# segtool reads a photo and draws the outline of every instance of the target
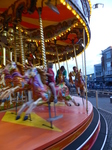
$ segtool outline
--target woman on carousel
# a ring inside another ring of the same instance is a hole
[[[53,69],[52,71],[53,65],[52,63],[48,63],[48,67],[46,75],[48,76],[48,84],[51,89],[52,92],[54,96],[54,103],[57,103],[57,99],[55,86],[54,73]]]
[[[57,75],[56,78],[57,78],[59,84],[59,80],[58,79],[60,79],[59,75],[60,77],[60,73],[63,77],[62,79],[64,83],[65,82],[66,85],[69,89],[70,91],[70,84],[68,80],[67,79],[67,72],[64,66],[61,66],[60,70],[57,71]]]

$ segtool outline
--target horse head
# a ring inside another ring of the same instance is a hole
[[[17,69],[17,66],[15,62],[11,61],[10,64],[10,71]]]
[[[37,69],[34,67],[28,70],[30,71],[27,73],[29,73],[29,77],[35,77],[38,73]]]

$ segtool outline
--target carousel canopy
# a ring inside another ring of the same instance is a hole
[[[76,55],[80,54],[83,50],[83,47],[80,41],[84,42],[83,41],[83,29],[85,29],[85,42],[86,46],[88,46],[90,39],[90,33],[89,22],[91,11],[91,5],[90,0],[86,0],[82,1],[82,0],[77,1],[69,0],[9,0],[4,0],[6,1],[0,0],[0,24],[1,40],[0,42],[5,44],[8,47],[8,51],[14,51],[14,47],[16,47],[17,53],[18,54],[20,54],[20,46],[19,42],[20,40],[19,31],[20,29],[22,33],[22,37],[24,44],[25,53],[26,59],[29,55],[33,58],[35,58],[41,62],[42,58],[41,42],[40,29],[39,15],[40,13],[42,19],[45,43],[46,51],[46,57],[49,62],[49,60],[55,62],[57,61],[56,54],[57,56],[56,49],[57,47],[59,59],[60,61],[64,61],[65,60],[65,56],[67,56],[67,59],[74,56],[73,45],[75,45],[76,49]],[[3,41],[5,35],[7,38]],[[16,40],[15,42],[15,38],[16,36]]]

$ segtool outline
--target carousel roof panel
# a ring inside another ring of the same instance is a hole
[[[66,7],[61,4],[59,4],[58,6],[57,4],[58,11],[59,9],[60,14],[58,14],[51,10],[50,8],[46,6],[42,8],[42,15],[41,13],[42,20],[52,21],[57,22],[61,22],[65,20],[67,20],[74,17],[73,13],[66,8]],[[21,15],[28,18],[39,19],[39,16],[37,11],[35,10],[33,14],[25,13],[27,14],[23,14]]]
[[[23,21],[22,20],[21,25],[22,27],[26,29],[28,28],[35,29],[39,29],[39,25],[34,24],[30,22],[30,23]]]
[[[24,21],[26,23],[26,25],[23,26],[29,29],[29,30],[30,28],[35,29],[36,28],[38,29],[40,28],[39,21],[37,20],[37,18],[28,18],[28,17],[22,17],[22,22],[21,22],[21,26]],[[57,24],[57,22],[54,21],[43,20],[43,27],[45,27],[51,25],[51,24]],[[30,26],[30,23],[32,26]],[[35,26],[38,26],[38,27],[35,27]],[[33,25],[34,25],[34,28]],[[27,24],[29,24],[27,25]]]
[[[42,7],[42,11],[41,16],[43,23],[44,36],[46,49],[46,56],[48,60],[54,61],[56,58],[56,45],[57,45],[58,52],[60,61],[66,60],[65,59],[66,54],[68,59],[74,56],[73,45],[74,43],[76,46],[76,55],[80,54],[83,50],[83,47],[80,46],[80,43],[76,43],[81,39],[83,39],[83,29],[85,28],[86,33],[85,36],[85,43],[87,46],[90,40],[90,30],[86,18],[82,13],[77,7],[78,5],[75,6],[75,2],[74,1],[56,0],[12,0],[5,0],[5,4],[3,0],[0,0],[0,24],[2,21],[3,25],[4,30],[10,30],[8,29],[11,25],[12,28],[16,26],[16,30],[15,33],[16,37],[18,40],[16,40],[16,44],[18,43],[20,37],[19,36],[19,32],[18,32],[20,29],[24,38],[24,42],[29,44],[25,48],[26,56],[29,51],[33,54],[35,54],[35,49],[37,50],[38,54],[36,53],[37,58],[38,58],[42,59],[41,48],[40,26],[38,10],[39,7]],[[15,43],[14,38],[14,32],[13,32],[8,35],[8,41],[10,46]],[[47,6],[48,1],[49,2],[55,7],[56,7],[59,12],[59,14],[55,12]],[[35,47],[28,46],[31,44],[35,45],[33,46]],[[54,42],[56,39],[56,44],[55,46]],[[20,53],[20,49],[19,51],[17,50],[18,53]],[[0,25],[0,31],[1,29],[1,23]],[[18,22],[20,22],[19,26]],[[88,1],[86,0],[83,2]],[[13,38],[9,38],[12,37],[13,35]]]

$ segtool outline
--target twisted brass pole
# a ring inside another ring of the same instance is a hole
[[[43,29],[42,20],[41,16],[42,8],[38,8],[39,19],[40,25],[40,31],[41,41],[42,53],[43,67],[46,67],[46,56],[45,49],[44,36]]]
[[[25,60],[24,53],[23,44],[23,40],[21,30],[20,24],[19,26],[19,32],[20,44],[21,54],[22,62],[23,67],[25,65]],[[24,74],[24,69],[22,66],[22,71]]]

